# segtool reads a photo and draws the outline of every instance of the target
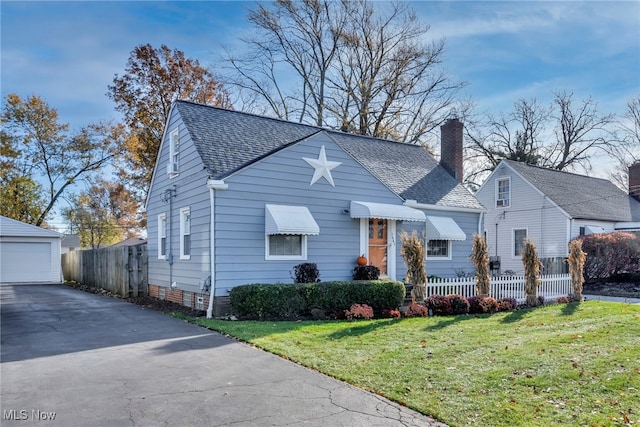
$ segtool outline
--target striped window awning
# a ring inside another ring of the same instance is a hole
[[[403,221],[416,221],[425,222],[425,214],[421,211],[416,209],[401,205],[386,204],[369,202],[351,201],[350,206],[350,212],[351,218],[373,218]]]
[[[428,240],[466,240],[466,235],[453,219],[449,217],[426,216],[426,231]]]
[[[275,205],[265,204],[265,233],[269,235],[281,234],[298,235],[318,235],[320,230],[318,225],[307,207],[303,206]]]

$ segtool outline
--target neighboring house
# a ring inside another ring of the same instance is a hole
[[[62,238],[61,245],[61,253],[64,254],[72,251],[81,249],[81,245],[79,236],[75,234],[64,234]]]
[[[482,185],[476,194],[477,199],[487,208],[484,225],[490,256],[499,258],[501,271],[511,270],[517,273],[524,272],[520,254],[525,238],[533,239],[540,258],[563,258],[568,256],[568,242],[578,236],[620,230],[640,230],[640,162],[630,169],[630,188],[636,188],[635,197],[621,190],[608,180],[559,171],[508,160],[503,160]]]
[[[228,302],[228,291],[238,285],[253,283],[292,283],[293,266],[306,262],[316,263],[322,280],[350,280],[357,256],[363,254],[387,277],[403,280],[407,272],[400,251],[399,232],[426,229],[429,239],[428,274],[451,277],[458,271],[473,272],[469,258],[472,234],[478,232],[483,207],[461,184],[422,147],[343,133],[178,100],[172,107],[158,155],[146,204],[149,259],[149,291],[151,295],[202,308],[209,303],[203,293],[211,288],[215,297],[215,312],[220,313]],[[462,179],[462,123],[453,119],[442,127],[444,152],[456,149],[460,155],[448,156],[456,162],[446,167]]]
[[[63,234],[5,217],[0,215],[0,283],[16,283],[61,282],[61,241]]]
[[[111,245],[106,247],[115,247],[132,246],[145,245],[147,244],[147,240],[142,238],[136,237],[132,237],[126,239],[122,241]]]

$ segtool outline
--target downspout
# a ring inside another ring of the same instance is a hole
[[[210,289],[209,302],[206,318],[212,318],[215,292],[215,286],[216,282],[215,275],[215,190],[226,190],[229,186],[221,180],[207,180],[207,186],[210,191]]]

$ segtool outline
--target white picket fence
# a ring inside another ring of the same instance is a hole
[[[476,281],[475,277],[463,277],[465,278],[434,279],[430,279],[427,286],[426,293],[427,298],[432,295],[437,295],[458,294],[467,298],[476,295]],[[490,296],[498,300],[505,298],[515,298],[519,303],[523,303],[526,299],[525,290],[525,276],[502,276],[500,277],[492,277],[490,284]],[[560,274],[556,275],[545,275],[541,276],[541,284],[537,290],[537,295],[542,296],[547,300],[552,300],[562,296],[567,296],[572,293],[571,278],[569,274]]]

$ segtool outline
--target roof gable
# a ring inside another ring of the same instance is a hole
[[[320,132],[326,132],[333,141],[394,193],[405,200],[412,199],[419,203],[482,210],[482,206],[469,191],[439,165],[433,157],[421,146],[338,132],[317,127],[208,106],[185,101],[176,101],[175,106],[209,174],[212,179],[223,179],[236,171],[278,151],[285,147],[310,137]]]
[[[2,216],[0,216],[0,236],[7,237],[49,237],[62,238],[63,234],[50,230]]]
[[[573,219],[586,219],[610,221],[640,221],[640,203],[609,181],[604,179],[592,177],[530,165],[525,163],[508,160],[502,160],[504,164],[517,173],[569,214]]]

